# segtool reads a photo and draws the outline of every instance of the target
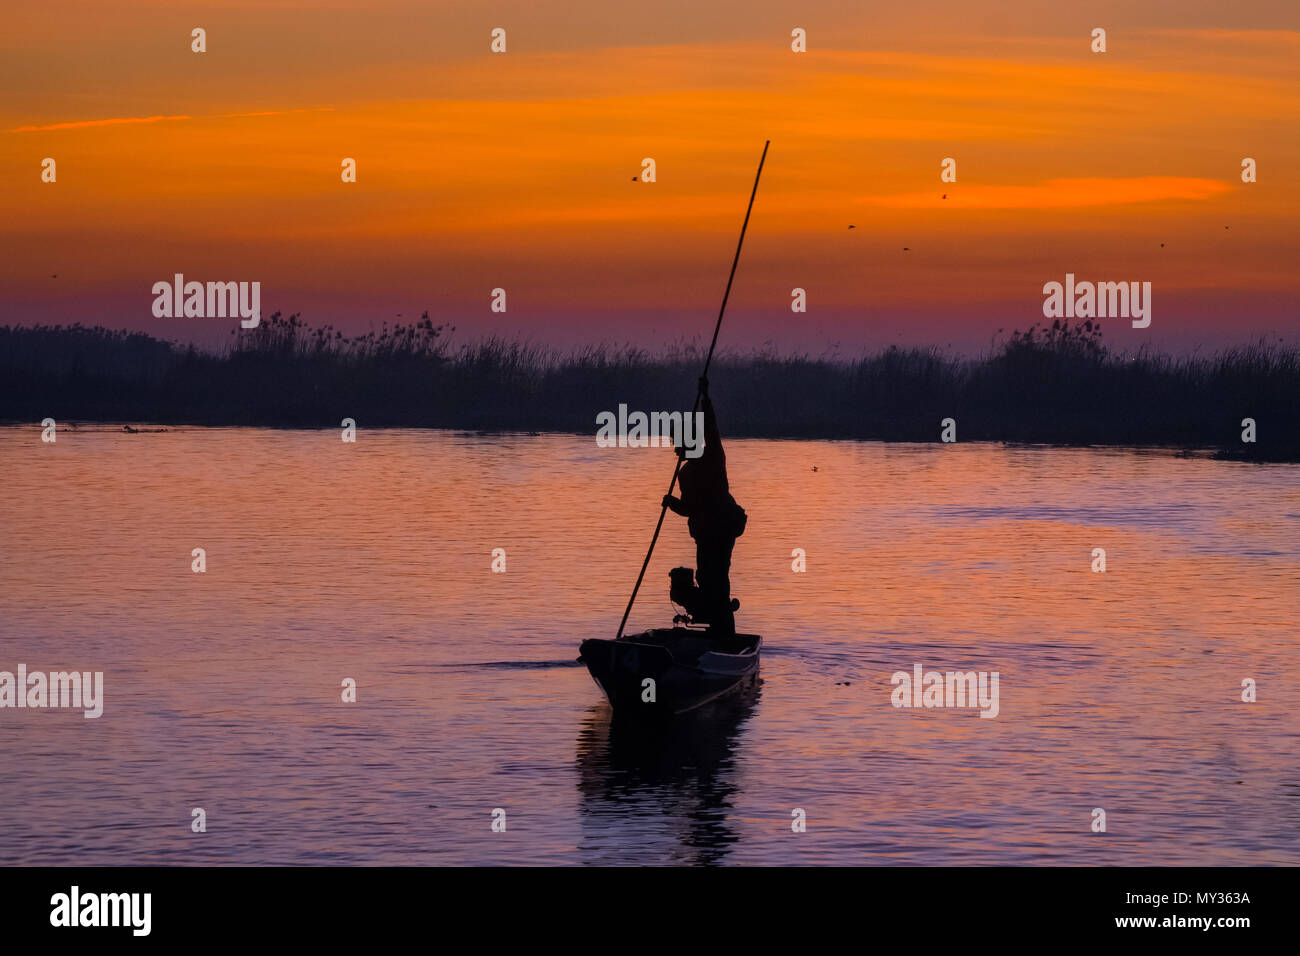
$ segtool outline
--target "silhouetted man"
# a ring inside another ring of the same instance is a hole
[[[700,383],[703,399],[705,447],[699,457],[692,459],[684,457],[686,449],[678,448],[678,454],[685,458],[679,474],[680,498],[665,494],[662,504],[677,514],[687,517],[689,532],[696,543],[697,559],[696,578],[700,593],[700,603],[713,635],[725,638],[735,635],[734,612],[730,593],[729,568],[735,539],[743,533],[746,516],[729,492],[725,458],[715,412],[708,394],[708,381],[702,377]]]

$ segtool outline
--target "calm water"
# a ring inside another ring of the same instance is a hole
[[[48,446],[34,428],[0,428],[0,670],[103,670],[106,712],[96,721],[69,710],[0,710],[0,863],[912,863],[1300,864],[1300,664],[1300,467],[1245,465],[1129,451],[751,441],[729,443],[733,489],[751,517],[732,574],[743,627],[766,635],[761,688],[655,739],[616,725],[575,653],[580,639],[614,633],[673,466],[667,450],[599,450],[590,439],[367,430],[350,446],[337,433],[194,428],[142,435],[66,429]],[[918,662],[927,668],[1000,671],[1001,714],[892,708],[889,676]],[[636,628],[668,623],[667,569],[694,561],[684,523],[671,515],[631,622]],[[1107,810],[1107,833],[1090,833],[1092,808]],[[1258,702],[1239,700],[1244,677],[1258,681]],[[207,811],[207,833],[190,832],[193,807]],[[807,833],[791,833],[791,809],[807,811]],[[492,549],[506,549],[507,573],[490,572]],[[791,572],[791,549],[806,549],[807,573]],[[357,681],[358,703],[339,701],[345,677]],[[191,572],[193,548],[207,549],[207,573]],[[1095,547],[1107,549],[1107,573],[1090,571]],[[491,832],[493,808],[506,810],[507,832]]]

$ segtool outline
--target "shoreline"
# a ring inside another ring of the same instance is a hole
[[[1269,448],[1238,451],[1229,447],[1218,447],[1204,443],[1145,443],[1054,440],[1046,441],[993,438],[974,438],[950,444],[994,444],[1013,449],[1100,449],[1136,452],[1164,452],[1178,457],[1265,464],[1300,464],[1300,450],[1279,450],[1278,457],[1269,457]],[[337,425],[162,420],[70,418],[56,420],[58,428],[114,434],[161,434],[193,428],[333,432],[341,430]],[[537,437],[561,435],[590,439],[595,445],[594,428],[591,432],[562,428],[524,428],[520,427],[470,428],[454,425],[432,424],[422,425],[381,423],[361,427],[377,430],[442,431],[461,437],[491,437],[504,436]],[[866,436],[821,436],[732,432],[726,440],[846,442],[903,445],[938,445],[949,444],[935,440],[883,438]],[[29,420],[0,418],[0,428],[41,431],[41,423]],[[136,430],[129,432],[124,429],[129,425]]]
[[[254,330],[238,331],[226,351],[210,352],[119,330],[73,326],[0,327],[0,420],[16,424],[57,421],[158,426],[337,428],[348,418],[365,428],[437,428],[494,434],[506,432],[596,434],[602,416],[624,405],[641,413],[689,409],[703,357],[697,348],[680,347],[658,354],[604,343],[566,352],[518,340],[488,339],[452,347],[444,328],[427,319],[352,338],[275,314]],[[976,358],[949,355],[936,348],[887,348],[853,357],[818,358],[765,351],[719,353],[709,375],[724,435],[735,438],[940,443],[943,439],[1070,447],[1209,449],[1219,458],[1252,461],[1300,461],[1300,347],[1263,341],[1196,356],[1113,352],[1102,344],[1100,327],[1090,322],[1072,327],[1061,323],[1014,333],[993,351]]]

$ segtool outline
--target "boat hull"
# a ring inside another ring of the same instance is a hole
[[[582,642],[580,657],[617,714],[647,718],[671,716],[689,712],[738,688],[757,676],[762,639],[756,635],[737,635],[723,646],[699,631],[683,628],[657,629],[613,640],[591,639]]]

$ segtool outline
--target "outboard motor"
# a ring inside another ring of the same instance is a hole
[[[700,589],[696,584],[694,570],[687,567],[676,567],[669,572],[670,582],[670,600],[684,609],[687,614],[674,616],[674,623],[699,624],[708,624],[708,616]],[[732,598],[731,607],[733,612],[739,609],[739,601]]]
[[[679,615],[673,619],[675,623],[684,618],[685,623],[701,620],[703,612],[700,590],[695,583],[693,569],[686,567],[676,567],[669,572],[670,582],[670,600],[681,607],[686,611],[686,615]]]

